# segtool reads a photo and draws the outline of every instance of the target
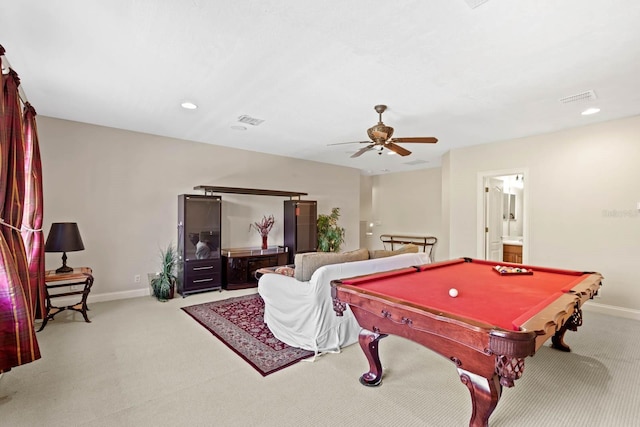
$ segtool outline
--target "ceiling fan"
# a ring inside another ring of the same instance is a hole
[[[387,105],[376,105],[374,108],[379,115],[379,122],[374,126],[368,129],[367,133],[371,141],[361,141],[344,143],[330,144],[328,145],[334,145],[354,143],[365,143],[369,144],[352,155],[351,158],[358,157],[368,151],[374,149],[378,149],[378,154],[382,154],[383,149],[386,148],[402,156],[411,155],[410,151],[396,144],[397,143],[436,143],[438,140],[434,137],[414,137],[392,138],[394,130],[392,127],[385,125],[382,121],[382,113],[387,109]]]

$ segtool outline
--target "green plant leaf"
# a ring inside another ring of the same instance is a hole
[[[318,251],[327,252],[339,252],[340,248],[344,241],[345,229],[337,225],[340,214],[340,208],[334,207],[329,215],[322,214],[318,216],[317,221],[318,243]]]
[[[174,286],[177,279],[176,272],[178,258],[178,254],[173,244],[169,244],[165,249],[160,251],[161,265],[161,270],[159,274],[151,280],[150,284],[152,288],[155,297],[160,301],[167,301],[171,294],[171,288]]]

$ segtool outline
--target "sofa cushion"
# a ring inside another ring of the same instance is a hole
[[[284,275],[290,277],[294,277],[295,273],[295,269],[291,267],[287,266],[279,266],[274,269],[273,272],[279,274]]]
[[[419,246],[412,244],[408,244],[396,250],[373,250],[369,252],[370,259],[374,259],[392,256],[407,253],[419,253]]]
[[[295,266],[295,278],[300,281],[309,281],[314,272],[320,267],[326,265],[365,260],[369,259],[369,252],[365,247],[357,250],[342,253],[320,252],[312,252],[296,254],[294,262]]]

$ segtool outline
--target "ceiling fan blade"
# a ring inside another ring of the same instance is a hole
[[[404,137],[400,138],[394,138],[393,137],[392,142],[410,143],[435,143],[439,140],[438,139],[434,137]]]
[[[402,156],[406,156],[411,154],[411,151],[407,150],[404,148],[391,142],[389,142],[384,145],[384,147]]]
[[[368,151],[374,147],[375,147],[375,144],[371,144],[361,149],[352,155],[351,158],[355,158],[358,157],[367,151]]]
[[[350,141],[352,142],[347,142],[335,143],[327,144],[327,146],[343,145],[348,144],[365,143],[371,144],[371,141]]]

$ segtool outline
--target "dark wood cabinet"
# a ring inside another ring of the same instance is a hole
[[[289,263],[294,263],[295,253],[312,252],[317,250],[317,201],[288,200],[284,202],[284,245],[287,247],[289,255]]]
[[[503,244],[503,261],[511,263],[522,263],[522,246],[517,245],[513,245]]]
[[[183,297],[192,293],[222,289],[221,253],[220,248],[221,224],[221,200],[220,196],[192,195],[183,194],[178,196],[178,264],[177,268],[178,284],[178,291]]]
[[[288,261],[287,247],[275,246],[266,249],[256,248],[244,248],[222,249],[223,283],[223,287],[228,290],[248,288],[257,286],[257,280],[255,277],[255,271],[261,268],[286,265]]]

